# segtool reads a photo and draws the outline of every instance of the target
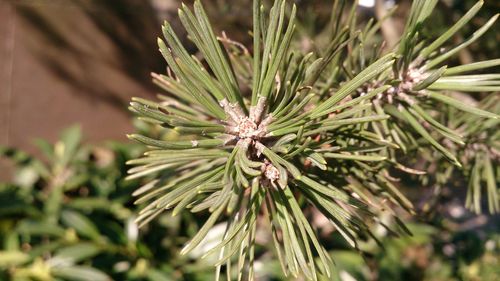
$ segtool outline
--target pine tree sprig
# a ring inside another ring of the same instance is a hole
[[[454,25],[429,45],[421,34],[426,22],[438,0],[414,0],[403,36],[393,52],[384,53],[384,43],[376,40],[382,22],[371,21],[363,28],[358,28],[356,6],[347,7],[346,1],[335,1],[326,34],[328,41],[325,47],[315,46],[316,51],[304,53],[295,48],[294,35],[297,29],[295,6],[289,7],[286,0],[275,0],[268,13],[261,0],[253,1],[253,52],[223,34],[217,37],[200,1],[196,0],[192,9],[182,4],[178,16],[200,55],[189,54],[169,23],[163,25],[164,40],[158,39],[159,48],[168,65],[166,74],[153,74],[153,81],[167,92],[156,101],[134,98],[129,108],[142,119],[168,132],[176,132],[176,139],[133,134],[127,136],[151,149],[141,157],[127,162],[132,166],[128,178],[145,178],[147,183],[135,191],[136,203],[144,206],[136,221],[141,227],[168,209],[174,216],[184,211],[209,213],[208,219],[181,251],[184,255],[199,247],[217,224],[225,225],[225,232],[216,245],[202,257],[215,256],[216,280],[220,278],[223,266],[230,280],[235,269],[238,279],[253,279],[256,273],[253,267],[258,257],[257,230],[268,226],[280,265],[286,275],[314,280],[331,279],[332,259],[318,238],[305,210],[316,208],[353,248],[360,250],[360,241],[368,238],[379,241],[371,226],[378,224],[386,228],[391,235],[405,235],[409,232],[398,218],[395,209],[401,208],[412,214],[416,212],[414,205],[402,192],[391,172],[396,169],[428,179],[426,172],[404,161],[400,155],[441,153],[447,175],[439,171],[437,177],[446,181],[452,164],[469,173],[469,192],[466,203],[469,208],[479,212],[481,182],[485,182],[490,212],[500,211],[495,178],[498,156],[498,114],[492,106],[474,106],[455,98],[449,91],[472,92],[494,92],[500,89],[498,73],[469,74],[475,71],[500,65],[498,59],[451,67],[443,63],[484,34],[496,20],[496,15],[462,44],[448,50],[440,48],[472,19],[482,5],[482,0]],[[439,107],[446,107],[449,112],[465,112],[464,117],[449,120]],[[392,229],[379,221],[380,213],[389,213],[392,218]],[[475,119],[488,134],[484,134],[469,121]],[[347,16],[341,19],[345,8]]]

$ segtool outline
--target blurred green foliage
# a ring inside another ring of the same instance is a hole
[[[197,229],[196,221],[185,215],[183,219],[170,217],[166,215],[139,232],[133,220],[136,209],[130,195],[137,186],[137,181],[124,181],[126,160],[141,153],[139,146],[128,144],[110,143],[102,147],[81,146],[81,130],[77,127],[72,127],[63,132],[59,141],[53,145],[40,139],[37,143],[45,157],[41,160],[16,149],[2,148],[0,154],[15,162],[16,170],[13,182],[0,184],[0,280],[87,280],[91,281],[112,280],[149,280],[153,281],[178,280],[183,276],[191,276],[191,272],[196,272],[190,280],[205,280],[204,269],[198,265],[191,267],[188,258],[178,257],[179,248]],[[182,264],[182,274],[177,270]],[[207,272],[211,275],[211,267]]]

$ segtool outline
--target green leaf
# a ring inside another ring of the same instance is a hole
[[[193,79],[192,75],[190,75],[180,67],[179,63],[183,62],[175,59],[171,51],[161,39],[158,39],[158,43],[161,53],[167,62],[169,66],[173,71],[183,82],[182,87],[186,89],[187,94],[191,96],[190,100],[194,103],[199,105],[210,112],[212,116],[219,118],[225,118],[225,114],[223,110],[202,86],[203,84],[193,83],[197,81]],[[167,82],[166,85],[167,85],[167,89],[171,87],[172,84]],[[186,70],[186,67],[183,68]]]
[[[74,228],[78,234],[92,239],[92,240],[100,242],[103,239],[100,234],[98,229],[94,223],[90,219],[83,215],[77,212],[69,210],[65,210],[61,212],[61,219],[63,223],[69,227]]]
[[[225,204],[222,204],[214,211],[205,223],[197,233],[183,248],[180,253],[184,255],[188,253],[192,250],[204,239],[208,232],[213,226],[225,208]]]
[[[295,19],[296,9],[295,4],[293,6],[290,18],[284,34],[282,36],[282,22],[285,16],[285,1],[281,0],[277,0],[273,8],[276,14],[272,14],[270,19],[271,25],[270,25],[266,35],[266,39],[264,43],[264,49],[262,57],[262,64],[258,92],[258,96],[266,98],[270,97],[271,92],[277,72],[281,64],[286,57],[295,28],[293,23]],[[279,6],[279,15],[277,15],[278,11]]]
[[[330,258],[326,255],[326,251],[320,244],[308,220],[304,215],[302,210],[301,210],[299,205],[289,188],[285,188],[283,191],[291,209],[296,219],[302,223],[308,235],[316,250],[319,255],[324,271],[329,278],[331,274],[330,270],[331,262]]]
[[[369,162],[373,161],[377,162],[379,161],[383,161],[387,159],[388,158],[384,156],[374,155],[361,155],[342,153],[325,153],[322,155],[326,158],[343,159],[348,160],[365,161],[369,161]]]
[[[500,118],[500,116],[498,115],[481,109],[468,105],[448,96],[432,91],[426,91],[425,94],[429,97],[436,100],[447,104],[457,108],[463,111],[465,111],[482,117],[498,119]]]
[[[477,214],[481,214],[481,207],[480,200],[481,202],[480,170],[481,168],[478,160],[478,156],[476,154],[476,160],[473,164],[471,170],[470,179],[469,179],[467,195],[465,205],[466,207]]]
[[[326,186],[304,175],[299,181],[305,185],[309,187],[316,192],[335,200],[339,200],[345,203],[362,208],[366,208],[366,205],[358,200],[348,195],[339,189],[335,187],[330,185]]]
[[[411,105],[410,106],[410,112],[415,116],[426,121],[431,125],[437,129],[439,133],[440,133],[444,136],[457,143],[463,145],[465,144],[461,136],[457,133],[451,129],[443,125],[437,121],[429,114],[422,108],[417,104],[413,104]]]
[[[169,276],[163,271],[152,269],[148,269],[147,276],[148,280],[151,281],[176,281],[173,279]]]
[[[451,27],[449,28],[428,46],[420,52],[420,56],[424,57],[428,57],[432,52],[438,48],[456,33],[466,24],[474,17],[481,8],[484,2],[480,0],[461,18]]]
[[[365,94],[339,105],[333,107],[326,113],[329,113],[353,106],[362,103],[363,101],[367,101],[370,100],[375,97],[379,94],[384,92],[390,88],[392,87],[389,85],[385,85],[383,86],[382,86],[372,90]]]
[[[66,266],[64,267],[55,267],[51,269],[51,273],[56,277],[63,278],[64,280],[79,281],[111,281],[112,279],[107,275],[103,272],[97,269],[91,267],[83,266]]]
[[[21,265],[27,262],[31,259],[29,255],[25,253],[18,251],[0,251],[0,268],[8,268],[8,267]]]
[[[253,51],[254,49],[253,58],[253,71],[252,92],[251,105],[256,105],[258,98],[258,87],[260,80],[260,71],[259,67],[261,62],[261,55],[260,57],[261,49],[261,29],[260,31],[261,23],[261,12],[260,8],[261,4],[261,0],[253,0]]]
[[[489,60],[462,65],[453,67],[449,67],[444,73],[445,77],[446,76],[463,73],[476,70],[482,70],[487,68],[494,67],[500,65],[500,59],[492,59],[494,60]]]
[[[400,205],[410,212],[413,213],[414,206],[413,205],[399,190],[397,187],[384,177],[380,175],[376,176],[383,184],[388,193],[392,195]]]
[[[412,90],[415,91],[419,91],[425,89],[431,85],[439,79],[443,74],[447,67],[448,66],[443,66],[437,70],[433,71],[430,75],[421,82],[412,87]]]
[[[224,90],[228,95],[230,103],[238,102],[241,107],[246,108],[238,92],[238,85],[232,67],[227,59],[227,54],[223,50],[216,37],[207,18],[202,6],[198,0],[194,4],[194,9],[195,15],[190,11],[188,7],[182,4],[182,8],[178,11],[181,21],[189,35],[201,52],[220,83],[224,86]]]
[[[484,177],[486,180],[488,198],[488,202],[489,212],[492,214],[500,212],[500,207],[499,192],[497,186],[497,181],[494,174],[493,170],[493,166],[490,159],[485,159],[484,162]]]
[[[417,132],[435,148],[439,151],[451,162],[458,167],[462,166],[455,156],[449,151],[436,141],[427,131],[405,108],[401,106],[399,109],[399,111],[402,115],[405,121],[409,123],[413,128]]]
[[[434,9],[437,3],[437,0],[414,0],[412,4],[408,18],[403,32],[402,38],[399,44],[398,53],[404,56],[406,58],[412,54],[408,52],[415,46],[412,46],[412,44],[416,35],[418,31],[421,27],[423,22],[427,19]]]
[[[468,46],[474,42],[486,32],[494,23],[497,19],[499,15],[493,16],[490,20],[479,29],[468,39],[459,45],[452,49],[448,51],[429,61],[424,65],[423,70],[430,69],[444,61]]]
[[[88,259],[96,255],[101,251],[100,247],[92,243],[78,243],[78,244],[58,249],[54,257],[51,258],[51,263],[54,264],[64,263],[65,264],[74,264]]]
[[[61,141],[55,145],[55,152],[57,159],[57,164],[63,167],[68,164],[72,157],[74,157],[80,143],[82,136],[80,127],[76,125],[64,130],[61,134]]]
[[[310,114],[310,118],[316,118],[327,114],[331,108],[365,83],[374,78],[378,75],[382,73],[391,67],[394,61],[394,54],[388,54],[378,60],[374,63],[369,66],[351,80],[345,84],[334,94],[328,99],[316,107]]]
[[[218,139],[190,140],[192,141],[163,141],[157,140],[140,135],[136,134],[127,135],[128,138],[142,143],[147,145],[164,149],[177,149],[200,148],[212,148],[220,146],[224,144],[224,140]]]
[[[276,194],[276,191],[270,191],[271,194],[276,206],[278,218],[279,223],[283,232],[283,242],[285,246],[285,251],[286,253],[288,248],[287,256],[291,259],[292,263],[296,263],[300,267],[306,278],[313,279],[312,274],[316,271],[311,271],[307,263],[306,258],[303,253],[302,246],[302,241],[298,239],[294,226],[291,222],[290,215],[284,203],[279,194]]]
[[[22,220],[17,227],[17,231],[22,234],[29,235],[50,235],[58,237],[62,237],[65,235],[65,231],[62,227],[50,223],[40,222],[29,220]]]

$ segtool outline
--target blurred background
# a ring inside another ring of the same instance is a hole
[[[208,262],[197,262],[194,256],[182,257],[178,255],[179,248],[195,233],[205,218],[187,214],[175,217],[166,214],[139,232],[132,221],[137,208],[132,203],[131,193],[140,183],[135,180],[125,181],[126,169],[125,161],[140,154],[142,148],[126,141],[125,133],[152,129],[132,120],[126,106],[132,96],[154,98],[158,90],[150,81],[150,72],[165,72],[166,64],[157,50],[156,38],[161,35],[161,23],[168,19],[182,37],[183,33],[176,15],[179,0],[0,0],[0,157],[0,273],[0,280],[213,280],[213,269]],[[463,208],[463,190],[444,189],[440,196],[434,196],[432,187],[412,187],[409,183],[408,193],[417,206],[432,202],[432,206],[408,222],[415,236],[401,239],[391,238],[380,232],[384,247],[366,244],[362,254],[352,251],[332,229],[321,227],[322,238],[337,263],[338,280],[500,280],[499,217],[484,215],[472,215]],[[217,32],[225,31],[229,37],[250,47],[251,0],[203,0]],[[302,48],[310,48],[309,34],[319,31],[328,20],[331,1],[297,0],[301,25],[297,38]],[[384,34],[387,41],[396,41],[403,27],[411,0],[391,1],[360,0],[358,8],[364,20],[383,15],[384,9],[395,5],[399,7]],[[480,41],[458,55],[459,62],[499,58],[500,26],[498,22]],[[430,35],[440,33],[460,17],[475,1],[441,0],[432,18]],[[260,280],[288,280],[281,275],[279,266],[267,244],[268,235],[263,233],[257,271]],[[468,36],[494,14],[500,12],[500,1],[486,0],[485,6],[461,36]]]

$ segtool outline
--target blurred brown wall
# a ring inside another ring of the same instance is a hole
[[[131,124],[131,116],[127,110],[128,101],[134,96],[152,97],[157,90],[150,81],[150,71],[163,71],[165,64],[157,50],[156,37],[161,33],[160,22],[171,17],[177,6],[177,0],[0,0],[0,146],[16,147],[36,155],[41,155],[32,141],[38,137],[54,142],[61,130],[74,124],[81,124],[86,143],[99,143],[105,140],[125,140],[125,134],[134,130]],[[0,181],[10,180],[13,172],[12,163],[0,158]]]
[[[156,38],[160,31],[159,20],[149,1],[103,0],[0,0],[0,144],[22,148],[32,152],[36,151],[32,144],[33,138],[42,138],[54,141],[62,129],[76,123],[81,124],[87,141],[97,142],[108,139],[125,140],[124,134],[133,130],[126,107],[131,96],[152,96],[156,92],[149,79],[149,71],[161,71],[164,62],[157,53]]]

